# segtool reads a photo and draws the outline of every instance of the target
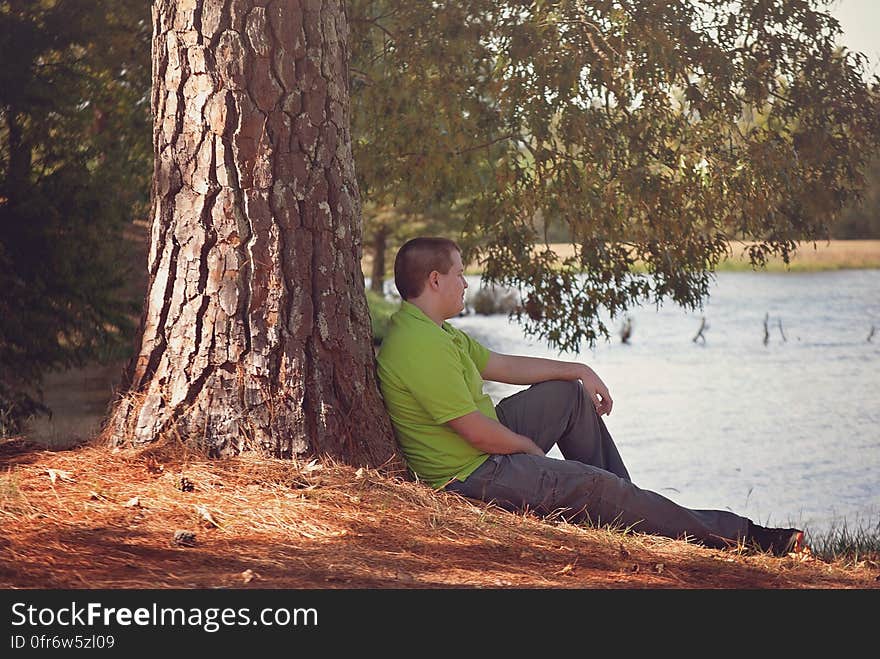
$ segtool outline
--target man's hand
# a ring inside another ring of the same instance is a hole
[[[583,364],[583,370],[578,379],[580,379],[586,392],[592,401],[598,415],[610,415],[613,405],[613,401],[607,387],[595,372],[589,367]]]
[[[544,452],[529,438],[514,432],[499,422],[486,416],[479,411],[475,411],[447,422],[449,426],[470,444],[482,452],[493,454],[506,454],[523,453],[539,456],[545,456]]]

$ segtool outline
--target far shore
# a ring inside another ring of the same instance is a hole
[[[772,272],[789,271],[816,271],[846,269],[880,269],[880,240],[833,240],[822,242],[799,242],[797,251],[787,266],[779,256],[768,260],[766,270]],[[727,259],[720,265],[719,270],[751,270],[747,249],[751,243],[737,243],[732,245],[733,257]]]
[[[786,265],[780,257],[769,258],[765,267],[753,269],[757,272],[814,272],[847,269],[880,269],[880,240],[833,240],[817,242],[803,241],[798,243],[798,248]],[[717,266],[716,271],[752,271],[753,267],[749,261],[747,249],[753,243],[735,242],[730,245],[730,255]],[[562,260],[575,254],[573,245],[566,243],[551,243],[547,246]],[[365,277],[369,277],[371,272],[371,256],[365,255],[362,261],[362,267]],[[477,275],[483,273],[478,264],[472,264],[466,269],[466,274]],[[386,254],[386,260],[393,264],[393,254]]]
[[[847,269],[865,269],[880,268],[880,240],[834,240],[819,242],[802,241],[798,243],[798,247],[789,264],[785,264],[781,257],[768,258],[766,267],[754,269],[759,272],[802,272]],[[717,271],[748,271],[753,269],[748,256],[748,247],[755,243],[738,241],[730,244],[730,255],[719,264]],[[574,247],[567,243],[552,243],[548,246],[562,260],[575,254]],[[478,267],[473,274],[480,273]]]

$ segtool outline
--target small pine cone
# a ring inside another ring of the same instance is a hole
[[[172,544],[176,546],[191,547],[195,546],[196,542],[196,537],[194,533],[183,530],[177,530],[174,534]]]
[[[186,492],[190,492],[194,491],[194,484],[191,480],[184,476],[181,476],[178,482],[178,488],[182,491]]]

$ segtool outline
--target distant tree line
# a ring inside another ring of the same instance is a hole
[[[865,169],[865,186],[862,197],[844,210],[839,221],[832,227],[831,234],[834,239],[880,239],[880,152],[873,157]]]

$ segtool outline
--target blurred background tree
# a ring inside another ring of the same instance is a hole
[[[864,172],[865,180],[864,191],[860,197],[844,209],[840,220],[832,228],[832,237],[836,239],[880,239],[880,152],[877,152],[867,165]]]
[[[388,0],[350,0],[347,5],[351,37],[350,76],[354,159],[362,196],[365,249],[370,258],[371,290],[381,293],[385,278],[392,271],[395,249],[412,236],[432,234],[461,239],[470,203],[493,188],[492,162],[503,153],[497,102],[493,89],[494,51],[485,39],[499,15],[492,2],[428,3]]]
[[[150,115],[149,3],[135,0],[96,0],[86,3],[69,0],[1,0],[0,9],[0,180],[0,433],[17,432],[26,417],[43,410],[39,384],[44,373],[108,357],[121,349],[130,350],[133,314],[137,313],[142,299],[127,286],[133,270],[144,265],[133,260],[123,233],[143,213],[148,197],[151,170]]]

